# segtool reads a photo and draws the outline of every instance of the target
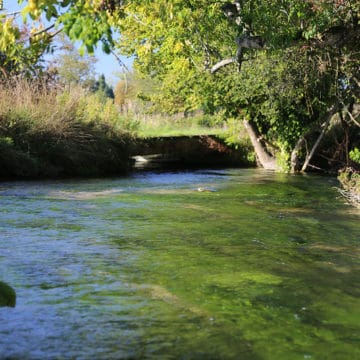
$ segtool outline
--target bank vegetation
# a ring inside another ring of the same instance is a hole
[[[6,78],[3,88],[7,98],[23,97],[25,107],[9,111],[7,106],[2,107],[1,141],[5,166],[4,173],[31,176],[38,174],[69,175],[111,172],[126,168],[126,145],[134,129],[150,129],[151,121],[140,124],[138,111],[128,112],[129,98],[141,100],[147,111],[172,117],[176,114],[184,114],[184,124],[189,124],[189,114],[198,111],[212,119],[221,119],[223,129],[238,129],[238,133],[229,135],[227,142],[242,141],[244,132],[252,144],[258,164],[264,168],[295,173],[313,171],[336,174],[352,168],[351,179],[359,172],[360,160],[355,155],[360,147],[360,5],[354,1],[296,0],[210,2],[201,0],[197,2],[155,0],[150,3],[137,0],[120,2],[109,0],[100,2],[45,0],[39,2],[23,2],[22,16],[31,21],[29,26],[21,26],[15,19],[19,14],[0,13],[0,77]],[[33,79],[44,70],[40,60],[43,54],[54,49],[54,37],[63,32],[74,42],[80,43],[80,51],[91,54],[99,43],[106,53],[113,53],[122,66],[119,55],[132,56],[137,79],[125,76],[113,94],[103,79],[93,81],[86,78],[86,65],[83,60],[73,61],[75,52],[59,60],[55,67],[63,87],[45,87],[32,79],[30,95],[19,95],[18,86],[7,80],[21,74]],[[113,100],[97,100],[93,97],[100,90]],[[51,25],[46,29],[43,25],[44,16]],[[74,83],[81,86],[82,91],[75,91]],[[34,105],[25,102],[31,97]],[[88,112],[96,106],[99,111]],[[117,90],[123,97],[116,96]],[[142,83],[142,87],[132,85]]]
[[[105,100],[98,94],[89,92],[79,86],[67,88],[50,86],[43,80],[30,80],[23,78],[13,78],[0,82],[0,177],[5,178],[71,177],[76,176],[99,176],[125,173],[129,168],[129,146],[133,140],[131,124],[121,116],[111,100]]]

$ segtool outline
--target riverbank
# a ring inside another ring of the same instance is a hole
[[[96,93],[92,93],[80,87],[60,88],[40,81],[28,81],[23,78],[0,83],[0,179],[33,179],[87,177],[102,177],[126,174],[133,168],[135,155],[160,155],[162,164],[182,168],[186,167],[223,166],[246,166],[253,165],[249,155],[252,151],[248,143],[227,145],[224,140],[216,136],[211,137],[214,128],[202,126],[202,134],[206,128],[210,134],[199,136],[192,135],[176,137],[144,135],[136,119],[121,114],[112,99],[107,99]],[[179,131],[193,122],[198,125],[192,131],[200,130],[200,119],[185,119],[176,123]],[[159,132],[160,123],[156,125]]]
[[[138,138],[132,151],[135,162],[134,169],[152,169],[156,168],[167,169],[172,168],[181,169],[186,168],[239,167],[252,167],[256,166],[254,159],[250,156],[253,152],[250,144],[238,144],[237,146],[229,144],[220,136],[216,135],[204,135],[182,136],[160,136],[144,138]]]
[[[161,166],[168,165],[181,168],[187,167],[222,166],[247,166],[255,164],[249,142],[226,144],[224,139],[228,136],[229,129],[222,128],[211,116],[201,116],[177,119],[161,117],[147,118],[142,122],[128,115],[120,113],[113,100],[77,86],[65,87],[39,80],[13,79],[0,82],[0,179],[35,179],[81,177],[102,177],[126,174],[133,168],[135,155],[156,155],[161,161]],[[181,132],[183,136],[169,136],[171,125],[173,130]]]
[[[74,135],[57,136],[57,134],[47,130],[33,133],[30,128],[23,129],[25,136],[21,138],[21,143],[16,141],[10,136],[0,138],[0,177],[4,179],[23,179],[102,176],[117,174],[125,174],[130,170],[131,164],[129,160],[129,145],[133,139],[128,134],[120,133],[108,126],[94,123],[83,124],[79,123],[75,123],[67,125],[67,131]]]
[[[68,90],[52,88],[41,82],[32,82],[24,80],[18,80],[0,85],[0,177],[8,179],[24,179],[74,177],[103,176],[126,173],[130,168],[129,155],[129,148],[133,141],[132,126],[128,121],[120,116],[113,102],[102,98],[97,94],[90,94],[80,88],[73,88]]]

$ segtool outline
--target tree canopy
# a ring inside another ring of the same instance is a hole
[[[228,2],[214,1],[169,1],[159,0],[150,2],[133,1],[124,6],[124,17],[117,23],[122,35],[118,48],[123,52],[136,55],[135,64],[138,70],[161,80],[163,90],[161,99],[169,109],[184,110],[201,106],[208,112],[225,109],[227,114],[246,120],[250,131],[254,130],[254,147],[261,139],[265,141],[267,151],[277,155],[290,165],[290,155],[293,155],[293,169],[299,167],[298,158],[305,145],[309,148],[306,155],[301,155],[307,164],[313,148],[323,133],[322,129],[327,128],[334,113],[346,109],[346,116],[342,118],[346,130],[350,125],[359,126],[350,110],[359,98],[359,18],[360,6],[357,2],[345,1],[321,1],[275,0],[270,2],[257,0]],[[271,167],[276,167],[275,162],[271,161]]]

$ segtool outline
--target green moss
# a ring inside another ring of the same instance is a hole
[[[4,306],[15,307],[16,301],[16,294],[13,288],[11,287],[7,284],[1,281],[0,282],[0,306]]]

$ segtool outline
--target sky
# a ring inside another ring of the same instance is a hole
[[[102,52],[100,45],[96,51],[95,54],[98,60],[95,65],[95,70],[98,75],[104,74],[108,83],[114,86],[118,80],[116,74],[125,71],[119,64],[117,59],[112,55],[108,55]],[[13,12],[17,11],[21,9],[16,0],[3,0],[3,8],[5,12]],[[120,59],[124,62],[128,69],[131,69],[132,65],[132,60],[128,58],[122,57]]]

